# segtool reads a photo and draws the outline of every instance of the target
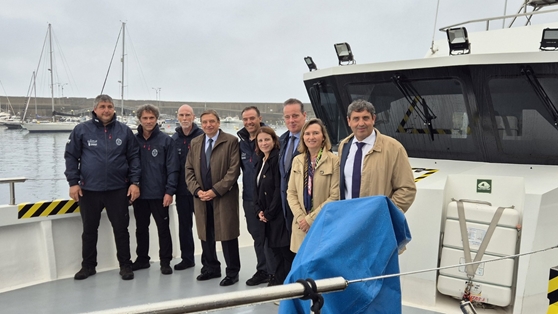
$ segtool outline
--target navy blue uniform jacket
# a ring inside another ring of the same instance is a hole
[[[146,140],[143,135],[143,129],[140,124],[136,137],[140,147],[141,167],[141,172],[140,199],[163,199],[165,194],[174,195],[177,187],[179,170],[178,157],[173,141],[170,136],[160,131],[158,124],[148,139]]]
[[[177,188],[176,195],[192,195],[188,189],[185,180],[186,176],[185,171],[185,167],[186,159],[190,149],[190,143],[192,139],[200,135],[204,134],[202,130],[193,122],[192,128],[189,134],[185,135],[182,129],[182,127],[178,127],[174,130],[177,132],[172,135],[172,139],[174,140],[179,160],[180,170]]]
[[[139,182],[141,175],[139,152],[137,141],[131,129],[122,123],[116,121],[116,114],[105,127],[93,111],[92,119],[77,125],[71,133],[67,142],[64,155],[66,167],[65,175],[70,186],[79,184],[82,189],[92,191],[110,191],[129,187],[131,182]]]

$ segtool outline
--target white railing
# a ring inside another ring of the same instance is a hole
[[[504,20],[509,18],[513,18],[515,22],[516,17],[529,16],[528,21],[530,20],[530,16],[539,14],[543,14],[555,12],[558,12],[558,9],[553,9],[555,10],[535,11],[530,12],[514,14],[510,15],[506,15],[494,17],[478,19],[471,20],[443,27],[438,30],[444,33],[448,29],[468,24],[486,22],[486,30],[489,30],[489,25],[490,21],[499,20]],[[513,20],[510,26],[513,24]]]
[[[10,201],[9,205],[15,205],[15,183],[19,183],[24,182],[28,179],[24,177],[15,177],[13,178],[0,178],[0,183],[8,183],[10,188]]]

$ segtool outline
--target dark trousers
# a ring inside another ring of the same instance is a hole
[[[117,257],[120,266],[131,265],[130,254],[130,248],[128,228],[129,222],[129,201],[127,195],[127,188],[110,191],[102,191],[102,192],[82,190],[83,196],[79,199],[80,212],[82,219],[83,226],[82,241],[82,267],[87,267],[94,268],[97,264],[97,253],[98,229],[100,222],[102,209],[106,208],[107,215],[112,225],[116,245]]]
[[[195,248],[192,230],[193,226],[193,214],[194,210],[193,195],[176,195],[176,206],[178,215],[179,227],[179,239],[181,252],[181,256],[182,260],[191,265],[195,264],[194,254]]]
[[[214,223],[213,205],[212,202],[206,202],[207,215],[206,226],[206,241],[202,241],[202,264],[203,266],[201,272],[221,273],[220,263],[217,257],[216,250],[216,245]],[[221,242],[224,257],[227,265],[226,270],[226,275],[230,277],[234,277],[238,275],[240,268],[240,260],[239,253],[238,238]]]
[[[260,221],[255,210],[254,203],[250,201],[243,201],[243,206],[247,224],[247,228],[254,241],[254,249],[256,254],[257,262],[256,269],[259,270],[264,271],[269,274],[274,274],[276,264],[273,251],[268,247],[265,235],[265,222]]]
[[[283,283],[291,269],[292,263],[296,254],[290,250],[290,246],[283,246],[285,247],[272,248],[273,254],[274,254],[274,258],[277,264],[274,274],[275,278],[278,283]]]
[[[152,215],[157,225],[159,244],[159,254],[161,265],[169,265],[172,258],[172,243],[169,225],[169,207],[163,207],[163,199],[136,199],[133,204],[134,210],[134,214],[136,221],[136,231],[137,247],[136,251],[137,255],[137,261],[142,262],[147,262],[150,260],[149,253],[149,227]]]

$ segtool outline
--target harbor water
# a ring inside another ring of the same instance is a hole
[[[32,202],[59,199],[68,199],[68,185],[64,175],[65,166],[64,157],[64,151],[69,133],[30,133],[26,130],[9,130],[0,126],[0,146],[2,150],[0,157],[0,178],[26,177],[27,181],[23,183],[16,183],[15,188],[16,204],[27,202]],[[9,204],[9,184],[0,184],[0,204]],[[228,133],[236,134],[237,130],[243,127],[241,123],[221,123],[221,129]],[[279,137],[286,129],[277,129]]]

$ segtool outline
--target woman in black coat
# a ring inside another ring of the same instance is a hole
[[[270,281],[269,285],[282,284],[290,270],[295,254],[290,251],[290,234],[286,227],[286,224],[281,205],[280,188],[279,155],[279,140],[273,129],[269,127],[261,127],[256,137],[257,145],[256,149],[258,154],[263,155],[262,159],[256,164],[256,181],[255,206],[259,219],[266,224],[265,231],[265,235],[268,245],[272,250],[274,256],[276,268],[274,274],[274,278]]]

